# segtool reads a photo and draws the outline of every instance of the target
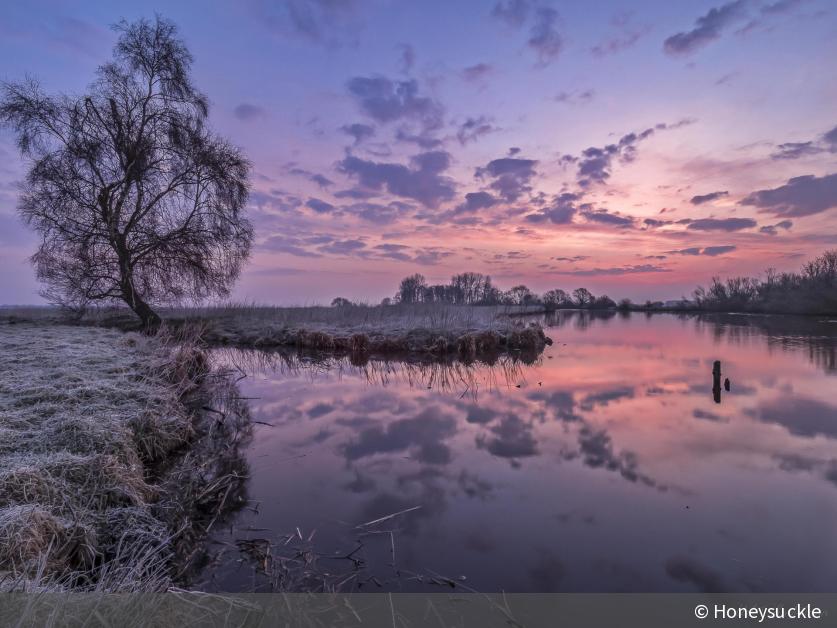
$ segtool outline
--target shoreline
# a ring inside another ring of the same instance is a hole
[[[293,348],[349,356],[359,361],[373,357],[440,359],[457,358],[465,362],[477,360],[493,362],[498,356],[521,354],[528,358],[537,357],[552,341],[539,323],[523,323],[516,317],[534,312],[488,306],[430,306],[418,304],[409,306],[334,308],[316,306],[295,308],[243,306],[161,310],[164,325],[178,333],[183,330],[199,329],[202,342],[209,346],[229,346],[258,349]],[[23,324],[88,326],[139,332],[139,321],[126,309],[92,311],[73,320],[58,310],[49,308],[19,308],[0,312],[0,324]]]
[[[389,330],[371,331],[360,328],[330,329],[319,327],[279,327],[250,332],[240,328],[221,328],[206,326],[204,337],[210,346],[230,346],[239,348],[268,349],[293,348],[350,357],[353,361],[362,362],[373,357],[395,357],[437,359],[457,358],[466,363],[477,360],[490,362],[505,354],[521,354],[527,356],[536,356],[553,343],[540,325],[533,323],[527,326],[513,324],[499,328],[438,329],[419,327],[406,330]]]

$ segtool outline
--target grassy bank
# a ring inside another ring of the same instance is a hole
[[[211,343],[265,348],[282,346],[322,351],[330,351],[362,357],[370,355],[420,355],[434,357],[457,357],[465,361],[490,358],[503,353],[540,353],[550,342],[539,325],[527,325],[514,318],[523,308],[464,306],[454,306],[439,304],[411,304],[389,306],[309,307],[287,308],[247,306],[234,306],[168,311],[165,317],[175,323],[199,321],[204,328],[204,337]]]
[[[172,344],[161,336],[149,337],[107,329],[26,323],[0,326],[0,530],[0,590],[66,590],[141,591],[164,590],[172,580],[175,556],[199,536],[193,529],[202,509],[207,517],[218,516],[218,494],[231,495],[241,472],[230,472],[230,463],[210,454],[198,460],[195,448],[222,437],[228,450],[236,445],[224,426],[209,438],[194,409],[207,403],[201,393],[201,379],[210,376],[201,353],[192,344]]]
[[[538,306],[473,306],[419,303],[382,306],[327,307],[323,306],[287,307],[244,305],[162,309],[161,314],[166,323],[175,328],[200,327],[203,340],[209,344],[268,349],[286,347],[348,355],[361,362],[372,356],[442,359],[458,358],[468,363],[477,359],[492,363],[498,356],[506,354],[536,356],[551,342],[539,325],[521,322],[520,316],[544,311]],[[0,322],[36,322],[43,324],[67,323],[133,329],[138,327],[138,320],[125,308],[90,310],[82,316],[71,320],[61,311],[51,308],[0,308]]]

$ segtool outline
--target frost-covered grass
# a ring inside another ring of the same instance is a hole
[[[301,349],[352,354],[359,358],[370,355],[405,356],[439,358],[457,356],[466,361],[476,358],[494,360],[497,355],[525,352],[535,357],[550,342],[538,325],[525,324],[519,316],[538,308],[522,306],[475,306],[419,303],[382,306],[355,305],[343,307],[310,306],[304,307],[284,307],[232,304],[206,307],[166,308],[159,311],[163,320],[174,329],[199,328],[204,341],[211,344],[247,347],[295,347]],[[136,330],[140,321],[125,307],[92,309],[74,318],[56,308],[0,308],[0,322],[52,324],[67,324]]]
[[[419,303],[384,306],[308,307],[266,307],[251,305],[234,305],[165,311],[165,317],[174,324],[199,323],[207,340],[214,343],[251,347],[276,347],[289,346],[320,351],[348,352],[357,356],[373,354],[420,355],[437,357],[456,355],[466,360],[521,350],[538,354],[548,342],[541,329],[531,328],[512,315],[523,313],[525,308],[514,306],[461,306]]]
[[[191,421],[181,401],[189,370],[163,340],[108,329],[54,325],[17,324],[0,326],[0,566],[0,589],[158,590],[166,586],[170,526],[153,511],[159,490],[148,481],[148,467],[190,438]]]
[[[421,328],[442,331],[479,330],[508,326],[508,315],[527,311],[524,306],[464,306],[428,303],[369,306],[361,305],[341,307],[314,306],[292,307],[263,306],[252,304],[230,304],[210,307],[171,309],[165,312],[168,317],[195,319],[207,321],[226,321],[240,324],[269,324],[278,326],[299,327],[324,331],[401,331]]]

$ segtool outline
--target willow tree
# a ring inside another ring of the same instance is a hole
[[[162,304],[227,295],[249,253],[253,229],[243,213],[249,190],[249,163],[239,150],[207,129],[208,99],[193,85],[190,75],[192,56],[177,35],[175,24],[158,17],[153,21],[123,22],[114,27],[119,34],[112,61],[101,66],[86,95],[46,95],[34,80],[3,85],[0,119],[15,131],[21,153],[30,163],[18,205],[23,219],[42,235],[38,251],[31,257],[38,277],[45,285],[43,295],[53,302],[79,309],[95,302],[125,302],[149,328],[161,322],[154,308]]]

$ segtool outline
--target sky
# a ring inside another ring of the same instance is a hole
[[[684,297],[713,276],[757,275],[769,267],[792,271],[837,242],[837,6],[832,0],[635,1],[548,2],[544,1],[246,0],[239,2],[28,2],[0,6],[0,80],[15,81],[34,75],[48,92],[82,93],[114,46],[112,23],[160,14],[174,21],[194,57],[194,83],[210,97],[210,126],[244,150],[254,166],[248,213],[256,232],[252,255],[230,297],[234,301],[280,304],[328,303],[335,295],[372,303],[393,294],[400,278],[418,271],[434,284],[464,270],[489,274],[502,289],[522,283],[537,291],[585,286],[595,293],[637,300]],[[0,130],[0,304],[39,303],[38,284],[28,260],[39,240],[16,218],[17,183],[26,175],[10,130]]]

